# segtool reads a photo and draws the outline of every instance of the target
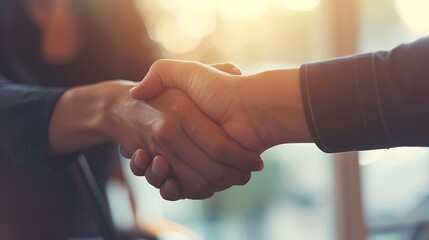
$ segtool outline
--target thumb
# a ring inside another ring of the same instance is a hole
[[[147,99],[155,96],[161,93],[166,88],[177,88],[191,95],[197,91],[195,84],[199,76],[208,74],[206,72],[212,72],[214,68],[224,72],[237,75],[242,73],[236,65],[229,63],[214,64],[210,67],[207,65],[197,62],[162,59],[157,61],[152,65],[147,74],[140,83],[130,90],[130,95],[136,99]]]
[[[164,69],[166,69],[166,60],[158,60],[151,66],[148,72],[141,82],[140,82],[134,87],[130,90],[130,94],[133,98],[138,99],[147,99],[155,96],[163,91],[166,87],[164,84],[162,74]]]

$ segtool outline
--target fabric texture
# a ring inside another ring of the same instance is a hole
[[[424,38],[409,44],[403,44],[390,51],[384,51],[341,58],[325,61],[302,65],[300,69],[302,95],[307,121],[313,138],[320,149],[326,152],[337,152],[386,148],[401,146],[429,146],[429,130],[426,126],[429,120],[429,59],[429,38]]]

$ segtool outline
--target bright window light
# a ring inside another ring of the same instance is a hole
[[[397,12],[402,19],[409,28],[417,33],[429,32],[429,15],[427,11],[429,8],[429,0],[395,0],[395,7]]]

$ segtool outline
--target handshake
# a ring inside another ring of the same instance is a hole
[[[264,167],[260,154],[271,147],[284,143],[315,142],[320,149],[326,152],[335,152],[405,146],[427,146],[429,141],[423,129],[427,120],[427,101],[419,101],[426,96],[423,87],[427,81],[427,61],[419,54],[427,45],[427,38],[408,45],[403,45],[389,52],[360,55],[303,65],[299,68],[273,70],[251,75],[242,75],[239,69],[233,64],[206,65],[201,63],[169,60],[158,60],[139,84],[128,81],[109,81],[87,86],[73,88],[65,92],[58,101],[51,117],[50,132],[51,153],[55,155],[67,153],[108,141],[117,141],[121,146],[122,155],[131,159],[131,169],[137,175],[144,175],[150,184],[158,188],[165,199],[174,200],[183,198],[202,199],[235,185],[243,185],[249,181],[252,171],[259,171]]]
[[[151,68],[143,80],[129,91],[131,97],[139,101],[122,108],[117,115],[126,118],[135,118],[141,125],[143,136],[133,134],[140,127],[136,125],[123,126],[129,130],[128,135],[116,140],[120,143],[122,155],[131,159],[130,166],[135,175],[144,176],[150,184],[159,189],[162,197],[168,200],[176,200],[184,198],[195,199],[209,198],[216,192],[224,190],[234,185],[244,185],[249,181],[252,171],[259,171],[263,169],[263,162],[259,154],[273,146],[284,143],[312,142],[306,123],[300,91],[299,72],[297,68],[265,72],[248,76],[241,75],[241,71],[233,64],[206,65],[201,63],[169,60],[158,60]],[[145,111],[134,112],[130,111],[137,104],[146,104]]]

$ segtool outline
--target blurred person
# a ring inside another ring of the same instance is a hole
[[[159,60],[152,67],[141,83],[131,91],[131,95],[138,99],[150,99],[168,88],[177,88],[187,93],[194,101],[211,119],[219,124],[229,136],[251,151],[260,153],[276,145],[286,143],[315,143],[322,150],[327,153],[387,148],[403,146],[429,146],[429,93],[429,36],[412,43],[400,45],[392,50],[351,56],[306,64],[294,68],[268,71],[248,76],[235,75],[226,73],[201,63],[169,60]],[[168,156],[156,156],[152,162],[146,157],[144,148],[135,152],[131,162],[147,167],[133,170],[136,175],[144,175],[150,172],[151,164],[156,163],[170,169],[173,177],[153,176],[148,179],[151,184],[160,187],[162,196],[170,200],[176,200],[184,197],[180,192],[177,176],[187,174],[175,168]],[[229,65],[238,73],[239,68]]]
[[[260,157],[237,144],[199,110],[186,95],[177,90],[168,91],[149,101],[139,101],[131,98],[128,92],[146,73],[153,62],[160,57],[159,48],[149,39],[144,25],[131,0],[118,1],[112,0],[0,0],[0,239],[66,239],[72,237],[88,237],[100,235],[95,222],[85,205],[69,167],[77,155],[84,152],[93,171],[100,189],[104,190],[108,179],[113,177],[124,180],[120,169],[118,148],[113,142],[121,143],[124,156],[143,146],[150,155],[160,154],[176,160],[191,179],[181,178],[187,185],[181,186],[182,193],[188,198],[205,198],[234,184],[244,184],[249,180],[251,171],[260,167]],[[189,160],[195,158],[205,165],[189,166]],[[229,178],[218,179],[216,171]],[[211,140],[204,137],[206,133],[212,135]],[[216,174],[199,175],[202,171]],[[182,114],[181,109],[187,109],[187,114]]]

